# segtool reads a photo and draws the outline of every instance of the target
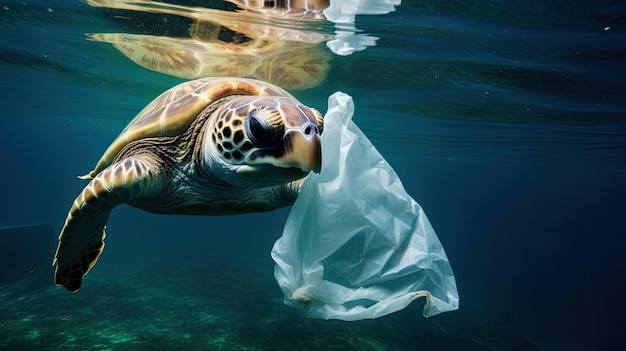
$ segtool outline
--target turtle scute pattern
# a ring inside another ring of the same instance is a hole
[[[217,150],[221,153],[222,157],[235,163],[240,163],[244,158],[244,154],[251,150],[253,148],[253,144],[245,138],[244,124],[242,120],[235,117],[231,122],[230,119],[231,115],[228,115],[225,119],[221,119],[216,123],[216,127],[212,135],[212,141],[215,145]]]

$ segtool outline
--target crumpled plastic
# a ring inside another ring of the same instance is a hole
[[[454,275],[444,250],[420,205],[406,193],[396,173],[359,129],[351,120],[354,109],[352,98],[346,94],[338,92],[330,96],[322,137],[322,170],[320,174],[310,174],[303,184],[301,192],[289,213],[282,236],[275,243],[271,253],[275,263],[275,277],[285,296],[284,303],[298,309],[308,318],[337,319],[349,321],[377,318],[401,310],[419,297],[426,297],[422,315],[427,317],[458,308],[459,299]]]

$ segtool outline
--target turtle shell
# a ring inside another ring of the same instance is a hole
[[[178,85],[164,92],[144,108],[126,127],[112,143],[103,155],[93,170],[80,178],[85,179],[91,179],[111,164],[113,160],[122,148],[131,142],[144,138],[162,136],[175,136],[187,129],[198,114],[215,101],[226,96],[239,95],[280,96],[295,99],[292,95],[277,86],[257,80],[241,78],[204,78],[186,82]]]

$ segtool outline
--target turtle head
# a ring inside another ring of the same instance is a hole
[[[241,96],[229,101],[215,111],[207,134],[207,141],[204,148],[210,148],[208,153],[213,165],[218,164],[222,171],[228,170],[225,180],[232,182],[237,180],[274,183],[284,183],[305,177],[310,171],[319,172],[321,167],[321,150],[320,137],[323,127],[323,117],[317,110],[303,105],[293,98],[281,97]],[[216,174],[225,172],[213,172]]]

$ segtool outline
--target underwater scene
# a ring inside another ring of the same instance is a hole
[[[1,1],[0,6],[0,181],[2,185],[0,223],[0,350],[619,350],[626,347],[623,336],[626,230],[626,6],[623,1],[540,0],[290,0],[91,0]],[[346,146],[342,134],[366,149],[345,161],[327,156]],[[328,285],[289,290],[300,269]],[[180,89],[160,100],[156,97],[176,85],[198,79],[210,82],[192,93]],[[218,180],[206,183],[189,181],[194,166]],[[171,163],[150,164],[155,155],[181,156]],[[377,240],[379,234],[398,241],[393,250]],[[344,204],[364,200],[354,213]],[[297,109],[301,120],[283,117]],[[230,115],[222,122],[211,122],[220,113]],[[270,100],[247,96],[268,93]],[[207,120],[206,140],[200,117]],[[366,236],[346,237],[353,230]],[[139,184],[144,198],[135,197]]]

